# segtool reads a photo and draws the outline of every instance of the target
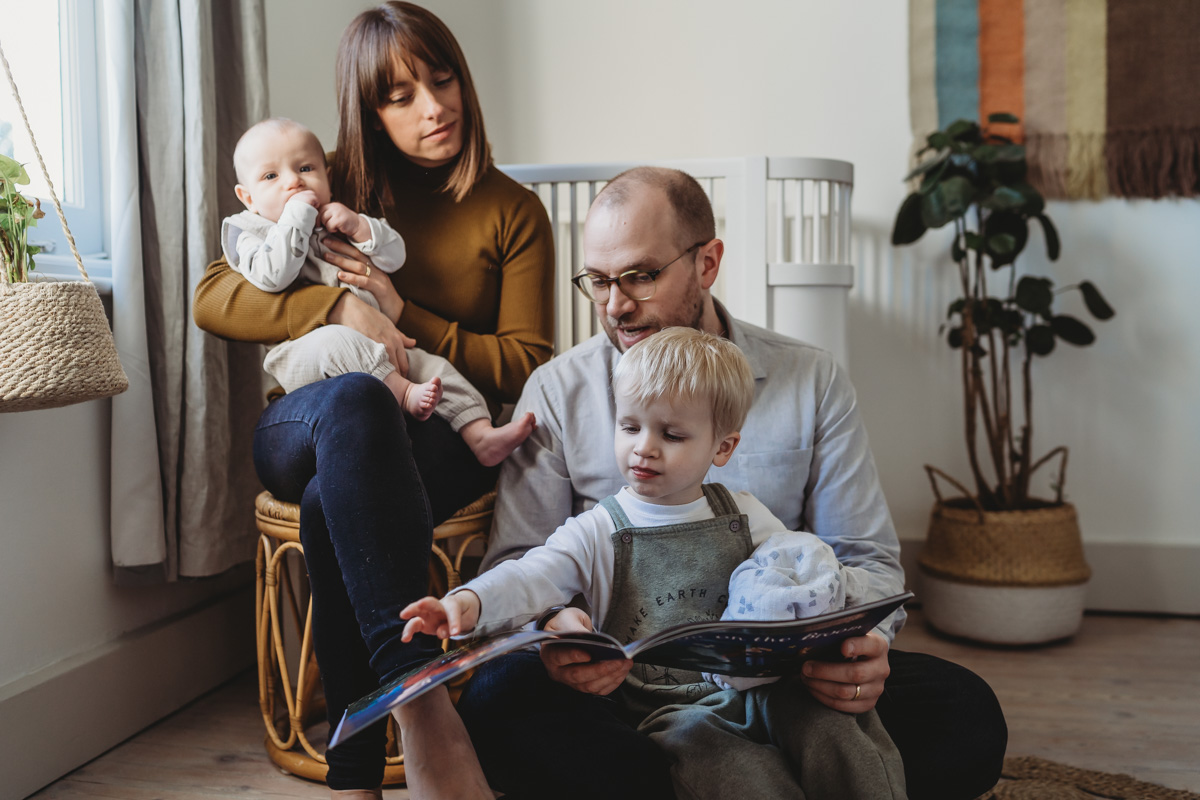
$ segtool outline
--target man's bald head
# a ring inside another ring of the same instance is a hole
[[[660,190],[666,198],[676,220],[675,241],[679,247],[686,247],[698,242],[708,242],[716,237],[716,228],[711,203],[698,182],[691,176],[679,170],[660,167],[642,166],[625,171],[611,180],[595,198],[592,208],[617,207],[625,204],[632,196],[648,188]]]

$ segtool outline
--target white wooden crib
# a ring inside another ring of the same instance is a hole
[[[699,179],[713,203],[719,233],[727,248],[714,294],[739,318],[830,350],[847,366],[846,305],[854,274],[850,251],[851,200],[854,165],[838,160],[785,157],[749,157],[741,158],[665,161],[652,164],[680,169]],[[562,352],[599,331],[591,305],[575,291],[568,280],[582,268],[582,224],[591,201],[606,182],[635,163],[601,163],[550,165],[501,165],[503,172],[537,192],[550,214],[556,240],[556,352]]]

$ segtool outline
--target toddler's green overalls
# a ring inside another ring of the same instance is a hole
[[[616,697],[642,730],[666,751],[673,762],[672,776],[679,798],[797,798],[810,800],[887,798],[897,800],[905,797],[902,760],[874,711],[858,715],[839,713],[817,702],[798,679],[787,679],[743,692],[721,689],[694,672],[636,663]],[[600,502],[615,522],[612,596],[602,629],[625,644],[682,622],[720,619],[726,607],[729,578],[735,567],[750,556],[753,550],[747,517],[741,513],[728,490],[718,483],[702,487],[715,518],[655,527],[634,527],[614,496]]]

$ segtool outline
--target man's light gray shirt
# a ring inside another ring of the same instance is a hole
[[[718,310],[729,323],[729,339],[745,353],[755,376],[755,399],[733,458],[726,466],[710,468],[705,481],[722,483],[732,491],[750,491],[791,530],[811,531],[832,546],[841,564],[866,570],[870,577],[866,602],[904,592],[898,542],[848,376],[828,352],[735,319],[718,305]],[[604,334],[599,334],[535,370],[524,388],[513,418],[529,410],[536,414],[537,429],[503,464],[492,530],[483,570],[541,544],[568,518],[579,514],[625,486],[614,455],[615,406],[610,377],[621,355]],[[891,618],[890,635],[898,631],[905,618],[903,609]]]

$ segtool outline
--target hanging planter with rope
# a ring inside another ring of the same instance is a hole
[[[0,45],[0,59],[45,179],[55,208],[82,280],[52,280],[29,275],[23,225],[17,247],[2,249],[0,269],[0,413],[51,408],[116,395],[128,389],[128,380],[121,366],[108,320],[94,283],[87,274],[24,109],[10,66]],[[12,185],[16,178],[0,178],[9,194],[24,203]]]

